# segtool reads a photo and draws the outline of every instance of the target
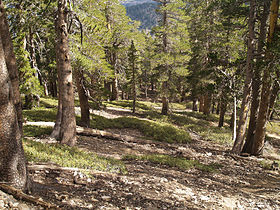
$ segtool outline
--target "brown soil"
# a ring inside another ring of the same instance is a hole
[[[267,170],[263,169],[260,164],[261,158],[251,157],[241,157],[232,155],[228,152],[230,148],[203,139],[195,133],[191,133],[193,142],[189,144],[170,144],[145,140],[141,133],[132,129],[120,130],[111,129],[110,132],[139,137],[136,141],[121,141],[85,136],[78,136],[78,147],[87,150],[94,152],[101,156],[112,157],[119,159],[125,154],[143,154],[156,153],[198,160],[203,164],[216,163],[223,166],[216,172],[206,172],[195,168],[185,171],[180,169],[138,160],[124,161],[128,171],[126,175],[92,171],[93,179],[83,178],[78,182],[77,177],[77,169],[63,168],[51,164],[37,165],[30,165],[29,170],[30,175],[34,182],[32,195],[40,197],[44,200],[55,204],[63,209],[280,209],[280,180],[279,171]]]

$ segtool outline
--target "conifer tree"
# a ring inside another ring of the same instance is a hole
[[[159,2],[159,10],[158,10],[161,15],[161,19],[159,25],[153,29],[153,34],[154,32],[156,37],[155,42],[156,47],[154,56],[155,64],[155,68],[159,71],[161,86],[162,114],[167,115],[169,110],[169,102],[171,90],[175,90],[174,85],[175,77],[186,76],[188,71],[187,68],[187,63],[189,59],[190,51],[188,32],[186,29],[186,22],[188,18],[185,14],[184,10],[186,6],[185,2],[181,1],[164,0]]]

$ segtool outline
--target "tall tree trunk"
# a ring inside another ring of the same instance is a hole
[[[253,145],[252,152],[253,155],[261,155],[263,151],[264,142],[265,138],[265,130],[267,122],[269,103],[269,101],[271,93],[271,83],[272,79],[270,73],[270,69],[273,64],[272,64],[267,67],[264,70],[263,78],[262,83],[262,88],[260,106],[257,120],[256,129]],[[268,48],[271,46],[275,30],[277,24],[279,5],[279,0],[273,0],[271,5],[270,20],[270,26],[268,38]],[[268,49],[266,56],[269,60],[272,57]]]
[[[113,79],[112,90],[112,96],[111,100],[117,100],[115,101],[119,100],[119,93],[118,82],[117,75],[115,72],[115,78]]]
[[[222,95],[220,101],[220,109],[219,122],[218,127],[223,127],[224,125],[224,118],[226,111],[227,106],[227,102],[225,94],[225,92],[223,89]]]
[[[168,81],[164,81],[162,85],[162,95],[163,93],[162,100],[162,109],[161,113],[164,115],[167,115],[169,110],[169,106],[168,91],[169,93]],[[167,33],[164,29],[162,37],[162,42],[163,52],[166,53],[167,53]],[[163,27],[167,27],[167,13],[165,10],[162,15],[162,25]],[[170,72],[168,68],[168,64],[165,64],[163,68],[164,73],[168,74],[168,76],[170,76]],[[162,4],[164,8],[167,4],[167,2],[168,1],[164,0]],[[170,80],[170,77],[169,78]]]
[[[162,108],[161,112],[163,115],[167,115],[169,110],[169,101],[167,95],[167,91],[168,85],[166,80],[164,83],[163,81],[162,88],[163,93],[162,100]]]
[[[235,142],[236,141],[237,133],[236,134],[237,130],[237,121],[236,123],[237,119],[237,99],[235,94],[234,97],[234,103],[233,107],[232,120],[232,126],[229,127],[232,127],[232,140]]]
[[[199,100],[199,112],[203,112],[204,108],[204,96],[202,95],[200,95]]]
[[[132,81],[133,91],[132,89],[133,94],[132,92],[133,98],[133,108],[132,112],[135,113],[136,103],[136,73],[135,64],[133,61],[132,72]]]
[[[27,180],[27,173],[26,162],[23,149],[21,138],[21,134],[19,129],[16,110],[14,104],[14,98],[12,86],[9,76],[8,70],[6,64],[4,52],[2,42],[2,36],[0,36],[0,101],[0,146],[0,182],[6,183],[22,190],[26,190],[28,181]],[[0,16],[2,22],[5,17],[3,14],[3,6],[2,1],[0,1],[1,7],[1,14]],[[1,26],[0,30],[2,35],[3,29]],[[10,34],[8,32],[7,36]]]
[[[14,53],[13,45],[9,30],[9,27],[3,3],[1,0],[0,9],[1,14],[0,21],[0,33],[2,41],[3,50],[4,50],[6,64],[9,74],[10,80],[11,80],[14,97],[13,98],[17,116],[18,124],[20,131],[21,134],[23,134],[23,126],[22,107],[22,103],[20,95],[19,87],[19,83],[18,68],[16,62],[16,57]]]
[[[78,93],[80,105],[81,113],[81,126],[85,127],[89,127],[90,125],[90,113],[89,108],[88,97],[86,93],[86,91],[84,87],[83,80],[84,80],[82,72],[81,72],[77,69],[75,70],[74,71],[74,76],[76,83],[76,85]]]
[[[218,116],[220,114],[220,110],[221,102],[220,99],[217,104],[216,113]]]
[[[272,117],[275,103],[280,90],[279,82],[278,81],[274,81],[274,84],[272,89],[271,98],[270,96],[269,110],[268,119],[271,120],[272,120]]]
[[[254,43],[255,33],[254,29],[255,29],[256,4],[256,0],[250,0],[250,4],[249,23],[249,28],[248,47],[247,51],[246,70],[246,75],[245,82],[243,90],[243,97],[240,111],[239,120],[236,139],[234,143],[234,145],[232,149],[232,152],[239,154],[240,154],[244,142],[244,138],[246,130],[247,120],[249,109],[251,91],[252,75],[252,71],[254,52],[255,48]]]
[[[262,54],[263,56],[263,50],[267,32],[266,28],[267,24],[267,20],[269,15],[270,1],[265,1],[264,4],[263,12],[261,20],[260,29],[260,34],[258,40],[258,45],[257,54],[259,55],[257,58],[257,64],[253,73],[252,88],[252,100],[250,112],[250,117],[247,135],[246,138],[245,143],[242,149],[242,153],[251,153],[254,137],[254,132],[255,134],[257,116],[259,107],[260,99],[261,77],[261,70],[262,66],[260,66],[261,62],[263,59]]]
[[[192,111],[196,111],[194,112],[198,111],[198,99],[197,98],[193,98],[192,103],[193,101]]]
[[[216,103],[213,99],[212,102],[212,104],[211,113],[214,114],[215,110]]]
[[[75,145],[76,141],[76,124],[74,104],[74,94],[72,78],[72,70],[70,62],[69,49],[68,42],[67,21],[66,23],[67,17],[67,7],[66,9],[67,1],[65,0],[58,0],[58,6],[57,31],[57,68],[60,73],[61,79],[59,80],[60,84],[60,96],[62,108],[60,129],[59,138],[62,144],[66,144],[70,146]]]
[[[58,83],[58,93],[56,90],[56,94],[58,94],[58,105],[57,110],[56,119],[54,127],[52,132],[50,136],[52,138],[59,139],[59,136],[61,128],[62,112],[62,101],[61,94],[62,90],[61,83],[61,71],[57,71]],[[59,55],[58,45],[56,45],[56,60],[58,61],[58,53]],[[55,84],[57,83],[54,80]],[[57,24],[56,22],[56,26],[57,27]],[[56,28],[56,30],[58,29]],[[57,63],[58,66],[58,62]]]
[[[209,115],[211,112],[212,96],[212,94],[208,93],[204,95],[204,101],[203,112],[205,115]]]

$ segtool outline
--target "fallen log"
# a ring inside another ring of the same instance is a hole
[[[128,142],[144,144],[152,144],[157,145],[168,144],[170,143],[162,142],[158,142],[156,141],[143,139],[132,136],[127,135],[117,134],[107,131],[89,128],[88,128],[77,126],[76,129],[77,134],[80,135],[88,136],[105,138],[115,140],[124,142]]]
[[[77,132],[77,134],[82,135],[98,137],[102,137],[111,139],[116,140],[124,141],[125,140],[134,140],[135,138],[133,137],[119,134],[115,134],[111,132],[100,130],[89,128],[88,128],[77,126],[76,130]]]
[[[9,185],[2,183],[0,183],[0,190],[8,194],[12,195],[15,199],[24,201],[29,203],[34,204],[38,206],[39,205],[46,209],[59,209],[56,205],[40,200],[39,199],[32,196],[28,195],[24,193],[20,190],[17,189]]]

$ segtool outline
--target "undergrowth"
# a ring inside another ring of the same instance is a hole
[[[223,167],[221,165],[217,164],[213,164],[207,165],[203,164],[196,160],[189,160],[184,158],[168,156],[168,155],[155,154],[152,154],[148,155],[143,155],[139,156],[135,155],[127,155],[123,156],[122,160],[136,160],[147,161],[152,163],[165,165],[178,168],[182,170],[188,170],[192,168],[195,168],[203,171],[210,172],[216,172],[219,168]]]
[[[23,132],[25,137],[39,137],[43,135],[50,135],[53,129],[52,127],[42,126],[26,125],[24,125],[23,128]]]
[[[29,162],[49,162],[57,164],[63,167],[73,167],[81,169],[87,169],[103,171],[118,173],[125,173],[126,169],[124,164],[121,161],[109,158],[100,157],[95,154],[90,152],[86,152],[81,150],[76,147],[70,147],[66,145],[58,144],[45,144],[31,140],[25,139],[23,142],[25,154]]]
[[[141,120],[136,118],[130,117],[123,117],[112,119],[108,119],[104,117],[100,116],[94,115],[92,120],[91,121],[91,127],[99,129],[118,128],[116,129],[130,128],[139,130],[142,134],[153,139],[153,140],[171,143],[186,143],[191,141],[191,139],[188,132],[185,131],[181,129],[177,128],[172,125],[165,123],[154,122],[146,120]]]
[[[31,110],[23,110],[23,114],[24,118],[26,118],[27,121],[35,122],[38,121],[51,122],[55,122],[56,118],[56,112],[57,114],[56,108],[51,108],[37,107],[39,108],[34,108]]]
[[[162,104],[160,103],[155,103],[147,101],[136,101],[136,111],[140,112],[143,111],[155,110],[155,107],[161,107]],[[102,103],[108,107],[114,107],[119,108],[132,109],[132,100],[121,100],[117,101],[104,102]],[[183,110],[186,108],[186,104],[184,103],[169,103],[170,108],[174,109]]]

